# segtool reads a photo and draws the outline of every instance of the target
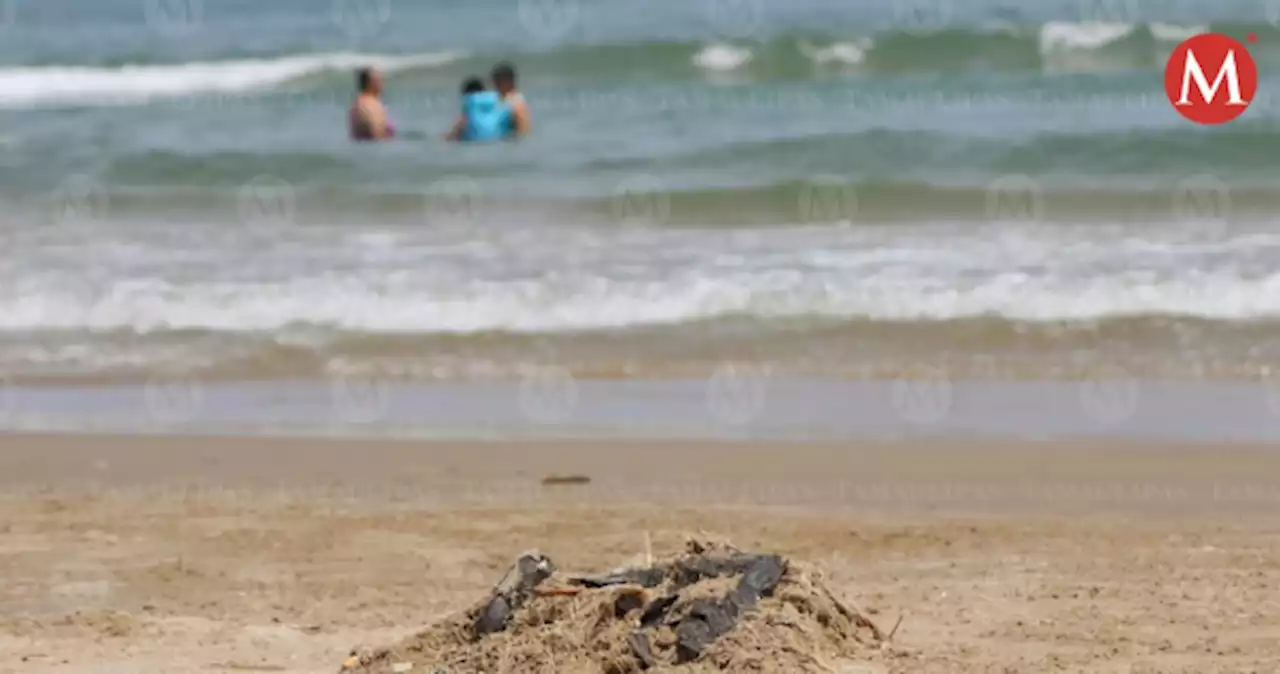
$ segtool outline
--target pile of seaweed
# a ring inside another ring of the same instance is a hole
[[[848,663],[878,658],[892,640],[859,608],[834,596],[816,570],[777,555],[742,552],[729,545],[690,540],[682,554],[646,567],[618,569],[603,575],[561,574],[550,559],[533,550],[520,556],[488,596],[468,610],[444,620],[391,647],[353,652],[342,668],[344,674],[400,674],[411,671],[432,674],[602,674],[681,672],[849,672]]]

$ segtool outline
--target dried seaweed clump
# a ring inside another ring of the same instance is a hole
[[[837,599],[813,570],[777,555],[742,552],[729,546],[690,541],[681,554],[648,567],[620,569],[601,575],[571,575],[558,572],[551,560],[535,551],[522,554],[489,595],[468,610],[436,624],[394,646],[352,655],[341,667],[345,674],[381,674],[419,672],[427,674],[628,674],[644,672],[839,672],[843,663],[877,657],[889,639],[864,613]]]

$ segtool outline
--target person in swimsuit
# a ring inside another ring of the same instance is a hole
[[[462,88],[462,108],[460,116],[446,138],[455,141],[485,141],[500,140],[510,135],[513,125],[511,110],[501,99],[497,92],[486,90],[483,82],[478,77],[471,77],[464,82]]]
[[[395,133],[394,125],[388,117],[386,110],[381,100],[382,86],[382,74],[372,68],[362,68],[357,73],[357,95],[349,110],[349,131],[351,139],[359,141],[370,141],[385,140],[393,137]]]
[[[517,89],[517,78],[515,70],[511,64],[503,62],[495,66],[491,72],[491,79],[504,104],[510,108],[512,123],[511,135],[520,136],[528,133],[531,128],[531,118],[528,106],[523,96]]]

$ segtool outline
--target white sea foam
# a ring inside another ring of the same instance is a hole
[[[692,57],[695,65],[706,70],[721,71],[735,70],[749,63],[753,57],[752,51],[748,48],[724,44],[706,45]]]
[[[273,87],[299,78],[324,72],[349,70],[363,66],[373,66],[388,72],[446,64],[460,57],[454,53],[438,53],[401,56],[340,52],[268,59],[186,63],[167,65],[127,65],[109,68],[59,66],[0,68],[0,108],[18,108],[49,104],[115,105],[143,102],[154,99],[213,93],[242,93]]]
[[[52,296],[7,297],[0,301],[0,330],[126,330],[148,333],[169,330],[201,329],[230,332],[287,330],[303,325],[382,334],[463,334],[488,331],[533,333],[649,326],[735,315],[752,315],[762,318],[818,317],[881,320],[941,320],[992,316],[1031,321],[1090,320],[1122,316],[1169,315],[1225,320],[1280,318],[1280,273],[1250,280],[1219,273],[1194,281],[1145,281],[1118,277],[1065,282],[1013,272],[995,274],[966,286],[925,278],[906,280],[883,274],[842,282],[836,277],[779,271],[718,277],[685,275],[667,281],[629,282],[599,278],[507,284],[471,284],[447,293],[443,288],[391,289],[371,281],[314,279],[293,284],[174,286],[161,283],[145,292],[118,293],[88,301]]]
[[[799,47],[800,52],[816,63],[822,65],[836,64],[855,65],[862,63],[866,57],[867,51],[873,47],[873,42],[869,39],[863,39],[853,42],[838,42],[824,47],[820,47],[807,42],[800,42]]]
[[[1147,26],[1156,40],[1170,42],[1179,42],[1199,34],[1208,32],[1210,28],[1208,25],[1182,25],[1162,23],[1152,23]]]
[[[1128,36],[1136,29],[1136,25],[1125,23],[1090,22],[1081,23],[1050,22],[1041,27],[1039,38],[1039,47],[1042,54],[1064,51],[1097,49],[1113,43]]]
[[[665,324],[742,314],[766,318],[813,316],[879,320],[940,320],[986,316],[1035,321],[1082,320],[1157,314],[1225,320],[1280,318],[1280,275],[1274,262],[1280,255],[1280,237],[1256,235],[1234,244],[1139,240],[1131,237],[1076,241],[1057,236],[986,239],[981,235],[883,238],[845,229],[817,228],[810,230],[753,231],[748,238],[715,233],[644,233],[576,241],[557,236],[543,243],[524,239],[485,243],[482,249],[408,242],[390,250],[378,239],[347,249],[315,248],[306,267],[287,271],[293,257],[284,253],[221,251],[238,264],[211,266],[205,278],[191,278],[169,251],[157,250],[118,269],[99,269],[105,280],[68,285],[68,273],[31,259],[17,282],[0,288],[0,332],[47,329],[159,331],[181,329],[229,331],[287,331],[304,325],[376,333],[552,332]]]

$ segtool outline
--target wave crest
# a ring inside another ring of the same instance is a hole
[[[387,55],[341,52],[291,56],[280,58],[186,63],[166,65],[127,65],[111,68],[63,66],[49,66],[0,69],[0,107],[25,107],[49,103],[101,105],[140,103],[155,99],[214,93],[240,93],[276,87],[309,76],[370,66],[389,72],[441,66],[459,59],[460,55],[450,52],[412,55]]]

